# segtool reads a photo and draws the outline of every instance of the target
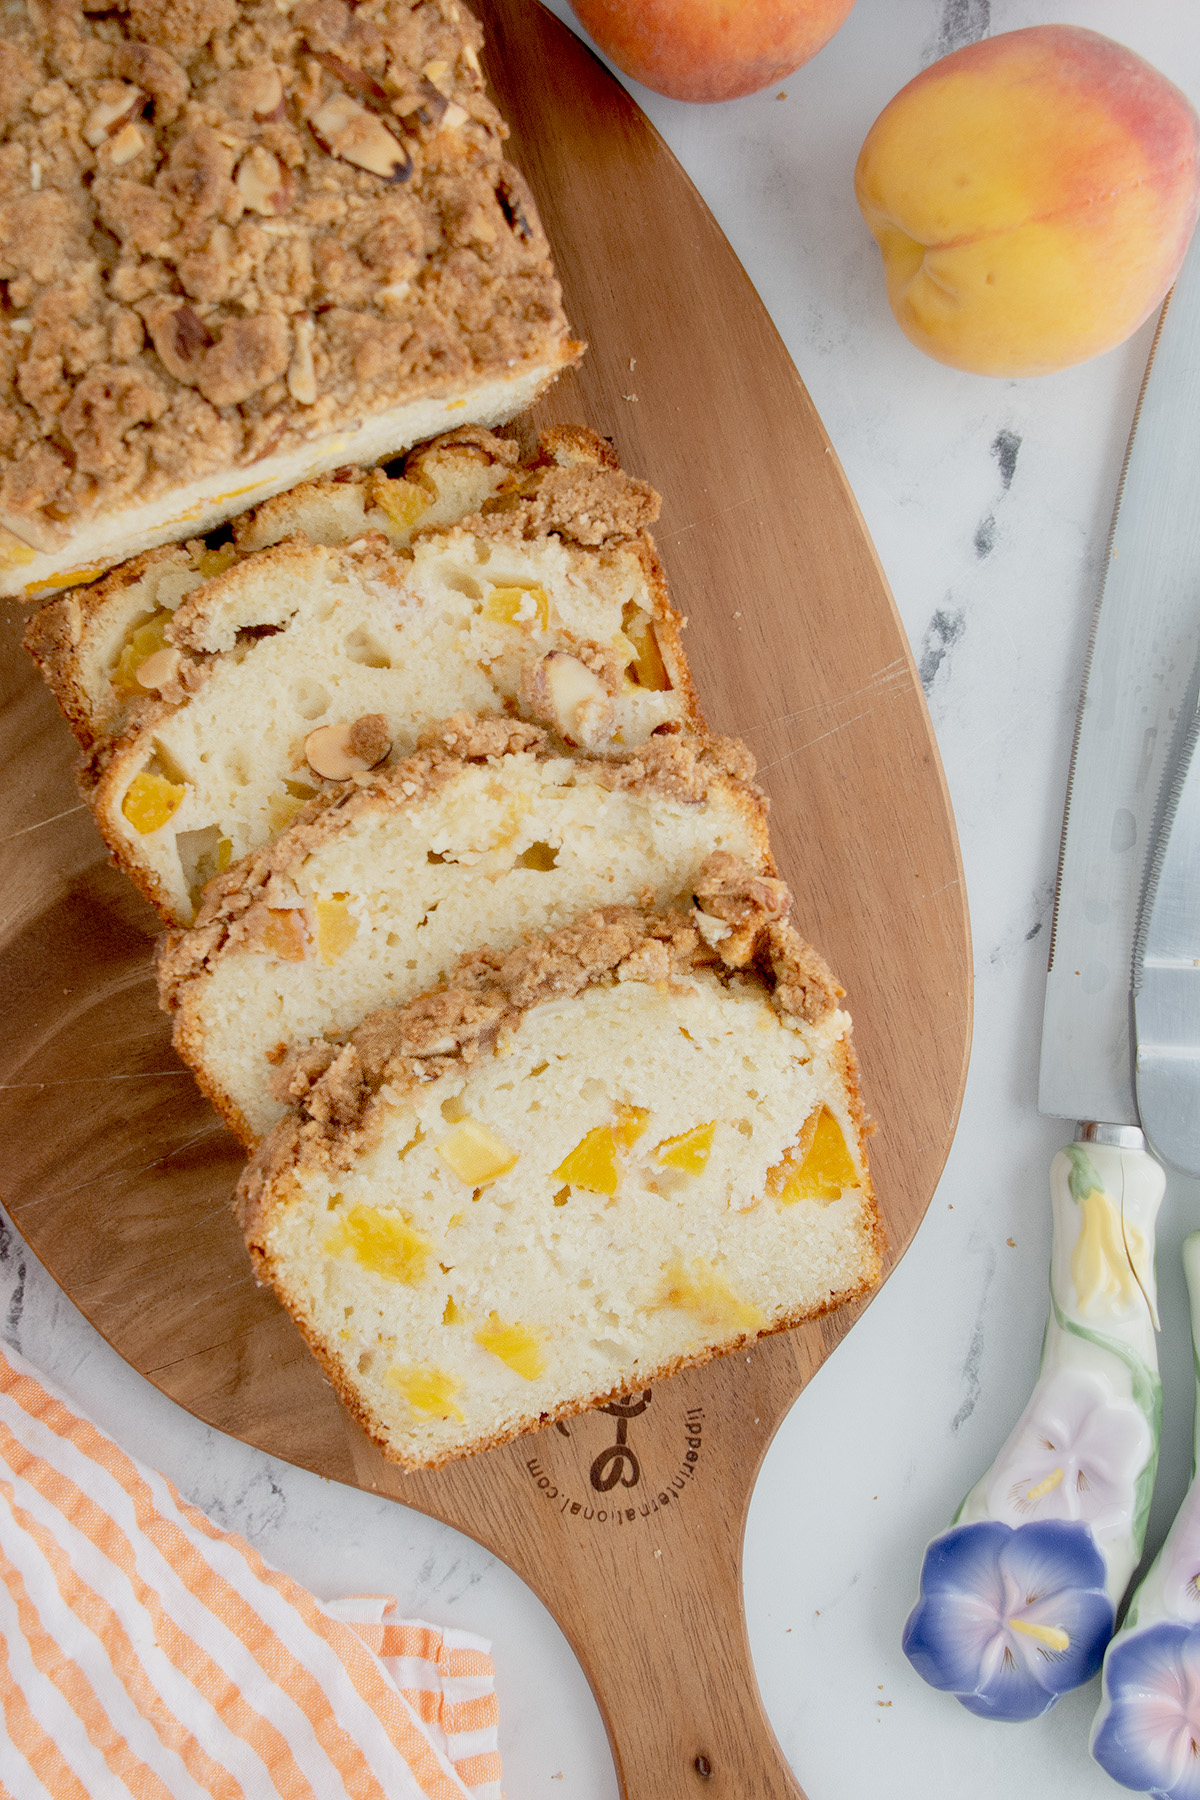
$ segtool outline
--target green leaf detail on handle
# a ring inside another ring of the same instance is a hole
[[[1078,1323],[1063,1311],[1053,1293],[1051,1299],[1056,1322],[1061,1330],[1078,1337],[1117,1358],[1130,1372],[1134,1402],[1143,1413],[1151,1430],[1157,1433],[1161,1427],[1162,1405],[1162,1380],[1131,1347],[1104,1333]]]
[[[1071,1164],[1071,1172],[1069,1176],[1069,1189],[1072,1196],[1078,1203],[1093,1191],[1106,1192],[1104,1185],[1088,1156],[1079,1144],[1073,1143],[1063,1148]]]
[[[1135,1509],[1130,1531],[1136,1551],[1140,1554],[1144,1541],[1155,1483],[1159,1453],[1158,1441],[1156,1437],[1151,1454],[1135,1485]]]
[[[1152,1446],[1150,1455],[1135,1483],[1135,1509],[1131,1529],[1133,1540],[1139,1552],[1144,1539],[1153,1491],[1159,1451],[1162,1417],[1162,1380],[1132,1348],[1105,1334],[1082,1325],[1065,1314],[1052,1294],[1051,1298],[1055,1319],[1060,1329],[1117,1358],[1128,1370],[1131,1378],[1132,1398],[1145,1418],[1151,1434]]]

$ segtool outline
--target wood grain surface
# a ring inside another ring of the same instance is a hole
[[[859,1313],[851,1308],[638,1396],[433,1475],[407,1476],[386,1464],[345,1416],[274,1298],[255,1289],[227,1204],[241,1158],[173,1056],[152,985],[150,912],[111,868],[72,783],[70,736],[18,645],[25,609],[13,601],[5,609],[0,724],[0,995],[0,1193],[20,1229],[67,1292],[121,1355],[194,1415],[291,1462],[396,1499],[451,1523],[497,1552],[545,1599],[575,1646],[603,1709],[627,1800],[761,1800],[798,1794],[763,1716],[747,1651],[740,1595],[740,1544],[751,1486],[777,1422]],[[676,600],[691,617],[687,646],[711,725],[748,739],[771,797],[775,852],[796,896],[794,920],[826,953],[848,988],[868,1107],[879,1125],[871,1157],[894,1262],[922,1218],[947,1152],[963,1087],[970,1026],[969,940],[960,865],[944,782],[908,646],[856,506],[800,379],[746,276],[695,191],[638,109],[568,32],[531,0],[485,0],[486,66],[555,248],[570,316],[590,353],[537,410],[535,424],[579,419],[612,436],[627,470],[652,479],[665,498],[658,537]]]

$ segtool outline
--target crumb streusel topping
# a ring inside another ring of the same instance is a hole
[[[188,480],[287,450],[360,416],[562,352],[570,340],[544,237],[524,183],[500,153],[506,127],[483,89],[478,23],[452,0],[120,0],[102,12],[69,0],[8,0],[0,15],[0,510],[31,543],[99,507],[152,498]]]

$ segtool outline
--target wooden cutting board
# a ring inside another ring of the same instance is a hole
[[[343,1413],[276,1301],[255,1289],[227,1204],[241,1157],[174,1058],[152,986],[152,914],[110,867],[72,784],[69,735],[18,645],[26,609],[7,603],[0,682],[0,987],[6,1016],[0,1055],[0,1193],[20,1229],[73,1300],[125,1359],[194,1415],[285,1460],[402,1501],[471,1534],[510,1564],[552,1608],[588,1672],[607,1722],[627,1800],[763,1800],[798,1795],[763,1716],[748,1656],[740,1598],[740,1545],[751,1486],[775,1426],[862,1309],[852,1309],[435,1475],[407,1476],[386,1464]],[[894,1262],[922,1218],[947,1152],[963,1087],[970,1028],[969,938],[961,871],[945,785],[906,640],[853,498],[797,373],[751,285],[697,194],[644,117],[589,53],[533,0],[476,0],[488,34],[487,68],[555,248],[570,318],[591,351],[537,409],[536,424],[581,419],[613,437],[627,470],[651,478],[665,497],[658,537],[676,600],[692,617],[687,647],[711,725],[748,738],[771,796],[775,851],[796,896],[794,920],[824,951],[848,987],[868,1106],[879,1124],[871,1155]]]

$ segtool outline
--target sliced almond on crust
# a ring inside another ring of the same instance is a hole
[[[242,159],[235,174],[235,185],[244,206],[249,210],[268,217],[283,213],[289,207],[294,183],[289,172],[285,171],[272,153],[261,145],[254,145]]]
[[[526,679],[526,698],[536,718],[552,725],[567,743],[592,748],[610,734],[613,726],[613,708],[611,698],[603,681],[579,659],[561,651],[553,651],[533,666]]]
[[[269,118],[281,108],[284,98],[284,85],[281,71],[276,66],[261,66],[245,73],[248,88],[252,84],[254,89],[251,100],[252,111],[257,118]]]
[[[319,143],[330,153],[356,166],[390,181],[403,181],[411,175],[413,164],[408,151],[377,117],[347,95],[335,95],[310,116],[309,125]]]
[[[82,134],[86,143],[93,148],[97,148],[129,122],[145,103],[146,95],[137,87],[131,84],[105,83],[103,95],[92,108],[83,125]]]
[[[319,727],[306,737],[304,745],[305,757],[311,769],[323,779],[342,781],[369,770],[387,755],[390,745],[378,734],[359,729],[365,721],[357,720],[350,723]],[[366,715],[371,720],[379,715]]]
[[[287,374],[287,386],[292,399],[302,405],[311,405],[315,403],[318,393],[313,354],[314,324],[311,318],[304,316],[295,319],[293,323],[293,351]]]
[[[153,653],[136,667],[135,678],[139,686],[149,691],[161,689],[174,679],[178,673],[182,657],[181,651],[176,646],[168,645]]]
[[[121,168],[135,159],[147,145],[148,139],[137,123],[131,121],[123,126],[98,149],[98,158],[107,169]]]

